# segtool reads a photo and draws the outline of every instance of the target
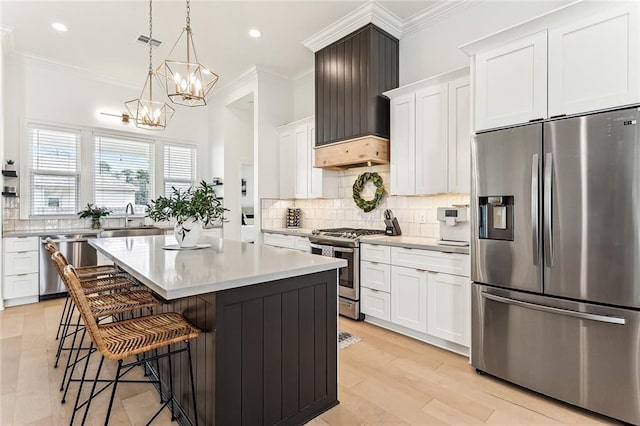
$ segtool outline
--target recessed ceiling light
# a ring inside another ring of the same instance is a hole
[[[63,24],[58,22],[55,22],[51,24],[52,28],[53,28],[58,31],[62,32],[66,32],[68,31],[67,27]]]
[[[260,30],[256,29],[250,29],[249,31],[249,35],[254,38],[258,38],[261,37],[262,34]]]

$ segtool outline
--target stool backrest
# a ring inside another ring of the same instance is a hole
[[[52,254],[51,258],[56,267],[57,270],[60,277],[63,281],[64,283],[64,271],[65,267],[69,264],[66,258],[61,252],[57,251]]]
[[[52,238],[49,237],[45,239],[45,247],[49,253],[50,254],[52,254],[59,250],[59,248]]]
[[[64,282],[75,305],[79,312],[92,340],[99,351],[104,350],[106,346],[103,340],[96,320],[91,311],[90,306],[74,267],[71,265],[67,265],[64,269],[62,276]]]

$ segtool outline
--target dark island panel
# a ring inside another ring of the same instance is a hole
[[[218,374],[216,386],[219,390],[217,403],[216,424],[224,425],[245,424],[301,424],[337,404],[337,320],[336,271],[326,271],[217,293],[218,322],[217,326]]]
[[[197,401],[198,423],[202,425],[273,425],[277,424],[288,425],[304,423],[337,404],[337,273],[332,270],[170,301],[161,308],[162,312],[178,311],[202,331],[201,337],[191,342]],[[182,410],[195,424],[193,411],[186,353],[182,353],[172,360],[174,392]],[[170,385],[168,358],[163,358],[160,363],[164,394]],[[180,424],[189,424],[184,418],[178,418]]]

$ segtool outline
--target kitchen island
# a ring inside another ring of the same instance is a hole
[[[90,244],[166,302],[159,312],[179,312],[204,333],[192,343],[198,413],[194,413],[191,402],[186,353],[181,354],[173,363],[174,393],[186,415],[193,423],[197,415],[199,424],[211,425],[256,424],[302,424],[337,404],[337,269],[347,265],[343,260],[271,247],[206,237],[202,242],[212,246],[195,250],[167,250],[162,247],[176,244],[173,236],[163,236],[90,239]],[[162,382],[169,384],[169,369],[165,358],[159,369]]]

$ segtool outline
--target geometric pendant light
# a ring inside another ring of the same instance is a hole
[[[149,66],[146,80],[139,98],[124,103],[131,115],[131,118],[135,123],[137,127],[152,130],[164,130],[176,110],[162,100],[154,100],[154,83],[152,63],[152,0],[149,0]],[[155,98],[159,98],[163,95],[161,91],[155,90]]]
[[[165,61],[156,69],[156,76],[166,91],[167,95],[173,103],[188,106],[203,106],[207,104],[207,98],[218,79],[217,75],[201,65],[198,61],[190,24],[190,0],[187,1],[186,25]]]

